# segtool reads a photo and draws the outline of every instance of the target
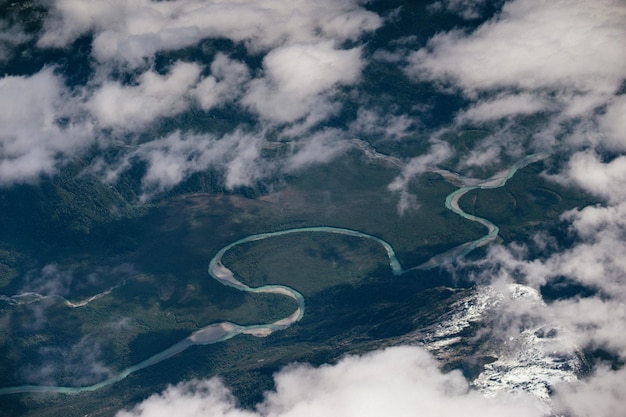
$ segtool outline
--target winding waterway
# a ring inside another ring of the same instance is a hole
[[[281,285],[267,285],[254,288],[248,286],[236,279],[232,271],[222,263],[223,256],[231,249],[242,244],[297,233],[331,233],[373,240],[385,248],[391,270],[397,277],[408,271],[418,269],[423,270],[432,268],[465,255],[474,249],[493,241],[497,237],[499,230],[497,226],[487,220],[464,212],[459,206],[459,199],[468,192],[477,189],[488,189],[502,187],[520,169],[547,156],[543,154],[529,155],[518,161],[506,171],[485,180],[466,178],[452,172],[436,169],[431,170],[461,188],[447,196],[445,204],[448,209],[467,219],[484,225],[488,231],[486,235],[432,258],[428,262],[409,269],[403,269],[391,245],[378,237],[354,230],[342,228],[325,226],[296,228],[247,236],[221,248],[210,261],[208,271],[211,277],[223,284],[244,292],[281,294],[294,299],[298,306],[295,312],[289,316],[272,323],[243,326],[229,322],[214,323],[200,329],[168,348],[135,365],[128,368],[104,381],[92,385],[73,387],[30,385],[0,388],[0,395],[5,394],[33,392],[61,393],[70,394],[97,390],[120,381],[135,372],[160,362],[177,354],[194,345],[203,345],[221,342],[240,334],[247,334],[259,337],[264,337],[278,330],[283,330],[302,318],[305,311],[305,302],[303,296],[293,288]],[[46,297],[33,293],[10,297],[2,296],[1,300],[12,300],[16,304],[26,300],[30,302]],[[78,307],[110,293],[116,286],[106,291],[79,303],[72,303],[64,299],[64,303],[71,307]],[[370,150],[368,156],[378,158],[387,157]]]

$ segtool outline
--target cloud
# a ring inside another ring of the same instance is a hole
[[[403,416],[427,415],[448,416],[521,416],[528,417],[546,415],[543,405],[523,395],[513,396],[504,394],[494,398],[486,398],[479,393],[471,390],[462,375],[457,371],[445,374],[439,370],[436,360],[419,347],[395,347],[360,356],[349,356],[332,365],[326,365],[316,368],[306,365],[291,365],[274,375],[276,390],[265,393],[265,400],[257,405],[255,410],[244,410],[237,406],[236,400],[224,385],[215,379],[186,382],[168,388],[160,394],[154,395],[132,409],[118,412],[116,417],[144,416],[151,417],[176,414],[183,417],[206,415],[232,417],[288,417],[334,415],[367,417],[384,415]]]
[[[608,104],[607,109],[604,115],[600,117],[599,127],[606,136],[606,138],[601,142],[609,149],[615,151],[626,151],[626,119],[624,116],[626,113],[626,95],[622,95],[615,98]]]
[[[409,191],[409,185],[411,180],[417,176],[435,168],[435,167],[453,156],[453,151],[447,143],[434,140],[428,153],[413,158],[408,161],[403,168],[402,173],[391,182],[388,187],[390,191],[399,193],[398,212],[402,215],[406,210],[419,207],[416,196],[412,195]]]
[[[511,116],[534,114],[547,108],[548,106],[545,100],[527,93],[511,94],[501,95],[494,98],[481,101],[461,113],[457,117],[460,122],[468,121],[481,123],[500,119]]]
[[[306,168],[312,165],[327,163],[349,148],[349,143],[343,138],[344,134],[340,131],[335,129],[328,129],[313,135],[305,140],[292,144],[292,154],[285,160],[285,171],[291,172]]]
[[[363,35],[380,27],[383,21],[376,13],[365,10],[357,0],[311,2],[305,1],[248,0],[220,1],[181,0],[173,2],[143,0],[102,2],[93,0],[52,0],[37,42],[38,48],[67,48],[80,37],[91,36],[91,77],[81,86],[65,87],[66,80],[49,67],[29,77],[6,76],[0,80],[1,104],[9,110],[0,115],[3,131],[0,135],[0,185],[37,181],[40,177],[53,175],[72,157],[81,157],[93,144],[104,150],[113,144],[135,142],[136,137],[161,119],[178,115],[192,108],[208,111],[233,103],[243,113],[250,112],[262,120],[257,132],[264,132],[265,124],[281,125],[284,141],[310,136],[310,129],[341,109],[338,87],[357,84],[364,64],[360,46],[345,47],[347,40],[355,44]],[[151,169],[144,181],[144,189],[165,190],[210,163],[193,159],[185,169],[181,159],[184,146],[175,146],[172,139],[157,138],[155,145],[142,147],[141,153],[126,149],[120,159],[110,164],[96,158],[96,171],[105,172],[110,180],[138,160],[149,161],[150,167],[164,166],[169,169],[160,175]],[[225,39],[244,44],[255,59],[263,57],[263,68],[252,71],[245,62],[236,60],[219,51],[213,56],[209,71],[204,62],[173,61],[165,70],[155,70],[154,59],[157,52],[195,46],[205,39]],[[248,140],[249,149],[226,140],[230,145],[209,146],[219,155],[219,148],[237,148],[223,164],[226,187],[244,186],[262,175],[268,164],[260,158],[256,140]],[[16,27],[0,26],[0,41],[12,47],[31,39]],[[194,144],[189,151],[209,155],[199,149],[201,140],[184,139],[186,145]],[[156,152],[147,157],[149,148]]]
[[[621,186],[626,179],[626,156],[620,156],[609,162],[603,162],[595,152],[584,151],[573,154],[568,163],[567,170],[560,178],[564,181],[568,181],[581,187],[592,194],[612,202],[623,201],[626,196],[626,190]]]
[[[5,20],[0,20],[0,63],[9,59],[14,55],[14,48],[31,40],[32,36],[24,32],[22,27],[19,25],[9,25]]]
[[[138,130],[159,118],[166,116],[173,116],[187,109],[189,105],[188,91],[197,84],[201,69],[198,64],[179,62],[174,64],[167,75],[161,75],[151,70],[143,73],[138,78],[137,85],[123,85],[118,82],[106,82],[98,88],[89,100],[86,105],[97,121],[99,126],[104,128],[109,127],[133,131]]]
[[[478,268],[482,282],[515,282],[528,285],[538,290],[556,285],[563,279],[590,291],[574,291],[531,311],[535,321],[547,320],[560,328],[562,349],[575,348],[585,352],[601,349],[615,355],[622,364],[626,357],[626,260],[626,246],[623,239],[626,234],[626,196],[623,191],[623,156],[604,162],[592,151],[576,152],[565,167],[561,177],[569,178],[572,184],[578,184],[599,198],[602,203],[566,212],[560,217],[568,225],[572,240],[570,244],[542,235],[521,245],[515,244],[490,248],[486,259],[471,263]],[[600,365],[578,383],[560,384],[552,386],[556,391],[553,401],[554,409],[571,416],[614,415],[617,405],[623,402],[623,366],[612,370]],[[499,325],[493,326],[492,331],[502,332],[520,327],[512,317],[518,317],[518,322],[528,323],[528,312],[512,309],[508,304],[492,313],[502,318]],[[593,396],[593,407],[586,403]],[[531,257],[533,253],[541,253],[542,257]]]
[[[558,405],[561,411],[572,417],[586,417],[590,416],[601,417],[609,417],[621,415],[623,412],[623,406],[626,399],[626,368],[618,371],[613,371],[605,367],[601,367],[594,372],[589,378],[577,384],[557,390],[555,397],[555,401]]]
[[[121,173],[128,169],[139,160],[146,163],[146,171],[141,180],[142,188],[141,200],[146,201],[158,194],[169,190],[195,173],[207,170],[212,167],[220,169],[224,174],[224,185],[229,189],[241,186],[247,186],[271,172],[271,163],[263,160],[260,153],[265,140],[262,134],[245,133],[239,130],[221,137],[183,133],[176,131],[169,135],[141,144],[126,154],[114,165],[95,163],[92,169],[109,182],[115,182]]]
[[[40,363],[36,366],[30,364],[23,367],[20,372],[26,381],[39,384],[52,384],[64,378],[68,385],[87,385],[99,382],[111,376],[111,370],[104,363],[101,358],[102,354],[102,335],[95,336],[89,334],[84,336],[76,343],[69,347],[41,347],[38,351],[38,359]],[[110,326],[106,326],[107,330],[111,331]],[[110,332],[107,337],[111,336]]]
[[[265,57],[263,63],[264,77],[252,81],[242,103],[265,119],[281,123],[294,122],[306,116],[315,122],[326,117],[336,109],[331,99],[333,88],[338,85],[347,85],[355,83],[358,79],[363,65],[360,47],[346,50],[336,49],[332,41],[312,44],[295,44],[274,49]]]
[[[53,9],[45,25],[45,31],[39,41],[39,47],[62,47],[90,31],[94,31],[93,54],[100,62],[112,60],[136,66],[151,58],[157,51],[178,49],[193,45],[206,38],[223,38],[245,43],[251,51],[267,50],[290,43],[311,43],[321,39],[339,41],[356,40],[364,33],[377,29],[383,22],[379,16],[360,7],[357,1],[341,1],[325,0],[313,3],[305,0],[297,0],[286,2],[271,0],[236,0],[227,2],[219,1],[182,0],[174,2],[156,2],[145,0],[103,2],[96,0],[56,0],[53,4]]]
[[[233,101],[242,94],[246,85],[250,78],[249,69],[245,64],[231,59],[219,52],[215,57],[211,65],[211,75],[202,79],[193,89],[189,94],[196,99],[202,109],[207,110],[214,108]]]
[[[582,0],[557,0],[547,4],[538,0],[514,0],[504,4],[501,11],[472,31],[454,30],[438,34],[429,40],[426,46],[408,53],[405,70],[410,77],[423,81],[429,81],[460,91],[471,104],[458,113],[453,128],[462,128],[465,123],[482,123],[501,120],[509,120],[517,116],[538,114],[543,125],[535,125],[530,133],[518,124],[506,126],[509,136],[498,135],[493,137],[492,143],[507,151],[519,152],[519,146],[511,146],[526,140],[519,135],[532,136],[534,149],[553,152],[567,147],[566,151],[591,145],[617,150],[623,149],[623,141],[619,139],[622,129],[619,115],[623,100],[615,96],[622,84],[626,70],[626,9],[619,0],[602,0],[593,4]]]
[[[531,0],[515,0],[505,4],[500,13],[471,32],[457,30],[436,35],[423,48],[409,54],[407,72],[414,79],[431,81],[459,90],[471,104],[459,112],[451,128],[460,129],[467,123],[498,122],[499,130],[473,146],[458,166],[484,165],[499,159],[502,150],[511,154],[549,148],[562,162],[559,174],[546,177],[571,187],[578,187],[597,199],[599,204],[565,212],[561,218],[571,234],[570,243],[539,233],[533,240],[490,247],[486,258],[467,263],[478,282],[495,286],[516,283],[530,286],[536,291],[556,285],[561,279],[588,290],[539,304],[517,299],[513,302],[501,303],[492,309],[487,320],[489,340],[499,340],[503,346],[513,336],[513,350],[485,368],[475,384],[486,391],[510,381],[531,391],[533,375],[545,375],[529,368],[519,375],[515,371],[532,351],[520,336],[542,326],[556,329],[558,336],[546,347],[557,351],[556,359],[568,352],[606,350],[623,362],[626,357],[626,309],[626,244],[626,196],[623,185],[626,180],[626,165],[624,157],[624,96],[618,94],[626,74],[626,9],[621,2],[607,0],[592,4],[577,0],[546,2]],[[623,402],[623,369],[612,370],[601,366],[577,383],[557,379],[551,383],[553,412],[576,417],[619,414],[618,405]],[[538,114],[543,122],[529,129],[515,122],[515,116]],[[394,183],[402,189],[403,180],[397,179]]]
[[[444,33],[435,36],[429,41],[428,46],[411,54],[407,71],[412,76],[423,79],[449,79],[468,92],[505,87],[515,87],[532,90],[542,88],[564,88],[608,94],[615,92],[621,83],[626,67],[626,51],[623,46],[626,35],[626,11],[620,0],[603,0],[592,3],[582,0],[558,0],[547,3],[537,0],[519,0],[506,3],[498,16],[482,25],[469,35],[459,31]]]
[[[52,68],[45,68],[31,76],[7,76],[0,78],[0,106],[3,110],[0,114],[0,124],[3,128],[0,132],[0,185],[8,185],[18,182],[35,182],[43,175],[51,175],[57,172],[58,166],[73,155],[79,153],[93,143],[91,123],[83,117],[70,92],[65,87],[62,80],[55,74]]]
[[[482,10],[487,2],[486,0],[440,0],[428,5],[427,10],[432,13],[444,11],[450,12],[458,15],[467,20],[480,18]]]
[[[69,294],[70,290],[70,286],[73,280],[73,274],[71,270],[64,270],[55,264],[50,264],[45,266],[39,271],[33,270],[28,272],[25,276],[25,281],[23,285],[23,291],[30,292],[34,292],[46,296],[65,296]]]

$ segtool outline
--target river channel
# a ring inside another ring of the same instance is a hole
[[[462,196],[475,189],[491,189],[501,187],[521,168],[548,157],[544,154],[533,154],[519,160],[508,169],[485,180],[468,178],[446,170],[435,169],[431,171],[441,175],[444,179],[460,188],[447,196],[445,203],[446,207],[457,214],[471,221],[478,222],[487,228],[488,233],[479,239],[466,243],[444,253],[437,255],[425,263],[405,270],[398,260],[391,244],[375,236],[355,230],[326,226],[296,228],[247,236],[225,246],[216,253],[209,263],[208,272],[211,277],[224,285],[246,292],[280,294],[294,299],[298,306],[295,312],[280,320],[270,323],[244,326],[229,322],[223,322],[210,324],[200,329],[168,348],[139,363],[128,368],[110,378],[93,385],[75,387],[28,385],[0,388],[0,395],[7,394],[31,392],[62,393],[67,394],[94,391],[120,381],[133,373],[158,363],[179,353],[194,345],[204,345],[222,342],[240,334],[246,334],[260,337],[264,337],[276,331],[285,329],[301,319],[305,312],[305,302],[303,296],[295,289],[281,285],[269,285],[253,288],[237,280],[232,271],[222,263],[223,256],[231,249],[242,244],[297,233],[327,233],[344,235],[373,240],[385,249],[391,270],[396,277],[414,269],[426,270],[442,265],[467,254],[471,251],[496,239],[499,230],[496,225],[485,219],[464,212],[459,206],[459,201]],[[108,289],[107,292],[91,297],[87,302],[112,292]],[[2,296],[5,301],[11,299],[18,300],[20,295],[11,297]],[[68,306],[75,307],[80,305],[64,301]],[[38,298],[30,294],[29,302]]]

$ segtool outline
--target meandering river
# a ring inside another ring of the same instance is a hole
[[[462,177],[458,173],[437,169],[431,170],[461,188],[447,196],[445,204],[447,208],[467,219],[484,225],[488,231],[487,235],[434,257],[425,263],[409,269],[403,269],[391,244],[378,237],[359,231],[342,228],[325,226],[296,228],[247,236],[225,246],[216,253],[209,263],[208,272],[211,277],[223,284],[244,292],[281,294],[294,299],[297,303],[297,310],[289,316],[272,323],[243,326],[229,322],[214,323],[200,329],[168,348],[104,381],[92,385],[75,387],[28,385],[0,388],[0,395],[16,393],[35,392],[63,393],[68,394],[97,390],[120,381],[135,372],[160,362],[181,352],[193,345],[204,345],[222,342],[240,334],[247,334],[259,337],[267,336],[275,331],[285,329],[301,319],[305,312],[305,302],[303,296],[293,288],[280,285],[269,285],[253,288],[237,280],[232,271],[222,263],[223,256],[231,249],[242,244],[297,233],[328,233],[344,235],[373,240],[385,249],[391,270],[396,277],[414,269],[430,269],[465,255],[474,249],[493,241],[497,237],[499,230],[496,225],[485,219],[464,212],[459,206],[459,199],[468,192],[477,189],[488,189],[502,187],[519,169],[548,156],[544,154],[534,154],[526,157],[518,161],[505,171],[485,180]],[[0,299],[16,304],[35,301],[45,297],[35,293],[28,293],[9,297],[0,295]],[[67,306],[76,307],[84,305],[111,292],[115,287],[79,303],[72,303],[60,297]],[[368,149],[366,155],[373,158],[391,158]],[[397,159],[393,158],[392,162],[397,165]]]

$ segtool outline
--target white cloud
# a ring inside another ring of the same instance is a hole
[[[626,151],[626,95],[621,95],[609,103],[605,114],[600,119],[600,127],[607,137],[602,141],[610,149],[618,151]]]
[[[52,0],[37,45],[41,48],[65,48],[81,36],[92,35],[92,75],[85,85],[70,91],[50,68],[30,77],[5,77],[1,81],[2,96],[0,102],[8,110],[1,116],[0,183],[34,182],[42,175],[52,175],[70,156],[79,155],[94,143],[105,149],[115,140],[133,141],[132,137],[161,118],[174,116],[194,106],[209,110],[231,103],[243,104],[245,109],[259,115],[263,123],[290,123],[278,134],[290,139],[310,135],[309,129],[340,109],[336,87],[357,83],[363,66],[360,48],[340,49],[344,41],[358,41],[361,36],[380,27],[383,19],[366,10],[356,0],[311,2],[307,1],[237,0],[226,2],[219,0],[133,1]],[[207,38],[226,39],[243,44],[256,55],[264,54],[263,68],[253,75],[245,63],[234,60],[221,53],[215,55],[208,75],[200,62],[173,62],[165,73],[157,73],[151,66],[155,52],[193,46]],[[203,161],[185,163],[177,152],[185,153],[179,145],[167,144],[158,139],[153,150],[165,145],[149,157],[130,151],[114,166],[106,166],[103,159],[94,164],[112,180],[133,162],[132,156],[151,161],[150,167],[163,165],[169,168],[158,175],[151,170],[144,180],[146,189],[165,190],[207,164]],[[233,153],[221,164],[227,187],[246,185],[263,174],[270,164],[260,158],[260,142],[252,139],[244,149],[243,142],[226,147]],[[22,32],[9,33],[1,26],[0,41],[14,45],[29,40]],[[190,151],[206,155],[197,140],[183,139]],[[130,82],[111,80],[113,72]],[[219,155],[218,145],[211,148]]]
[[[544,286],[550,288],[564,278],[569,282],[590,289],[589,293],[567,294],[539,309],[534,309],[533,314],[557,322],[566,336],[561,339],[564,344],[591,350],[599,348],[609,351],[623,361],[626,357],[626,246],[623,239],[626,234],[626,195],[623,190],[625,168],[624,157],[620,156],[608,162],[604,162],[592,152],[577,152],[571,159],[562,176],[605,201],[600,205],[589,206],[565,212],[561,218],[570,225],[570,231],[576,239],[566,247],[558,247],[561,242],[554,240],[546,246],[545,239],[538,238],[534,251],[540,250],[544,254],[543,258],[528,259],[529,250],[515,245],[494,247],[490,249],[488,257],[474,265],[480,265],[481,275],[487,281],[503,280],[520,282],[538,289]],[[615,371],[599,367],[591,376],[578,383],[557,385],[553,403],[556,411],[577,417],[594,415],[604,416],[615,415],[618,405],[623,403],[623,368]],[[510,321],[510,307],[502,311],[495,313],[507,318],[502,328],[506,329]],[[585,403],[594,398],[593,407]],[[520,321],[525,315],[520,312]]]
[[[402,214],[409,209],[418,207],[417,197],[409,193],[409,185],[411,180],[415,177],[429,170],[433,169],[439,164],[452,157],[453,152],[449,145],[445,142],[433,141],[430,151],[427,153],[413,158],[407,162],[403,168],[402,173],[391,182],[388,187],[390,191],[399,193],[398,212]]]
[[[412,76],[428,79],[450,79],[468,92],[504,87],[517,87],[526,89],[553,88],[557,89],[564,88],[608,94],[614,93],[619,86],[626,70],[626,51],[623,47],[626,37],[626,10],[620,0],[605,0],[590,2],[583,0],[556,0],[547,3],[539,0],[516,0],[505,4],[500,15],[484,24],[471,34],[467,35],[459,31],[440,34],[430,40],[428,47],[411,54],[407,70]]]
[[[195,98],[204,110],[209,110],[234,100],[242,94],[246,85],[250,78],[249,70],[245,64],[231,59],[219,52],[211,64],[211,75],[201,80],[189,94]]]
[[[357,113],[357,119],[350,124],[349,129],[356,135],[381,135],[386,139],[398,140],[417,135],[416,131],[420,122],[404,114],[399,115],[387,114],[381,109],[370,109],[360,108]]]
[[[113,376],[113,371],[107,367],[103,359],[104,351],[111,349],[110,342],[125,332],[130,326],[128,319],[122,318],[105,323],[92,333],[88,333],[79,338],[69,340],[65,339],[61,345],[46,344],[40,345],[30,363],[21,367],[19,373],[25,380],[34,384],[51,385],[58,384],[59,381],[65,381],[66,385],[81,386],[94,384]]]
[[[479,122],[484,122],[496,120],[512,116],[533,114],[546,109],[548,103],[532,94],[524,93],[520,94],[501,95],[494,98],[481,101],[474,105],[457,116],[457,119],[462,122],[466,121]]]
[[[419,347],[396,347],[361,356],[350,356],[341,360],[335,365],[327,365],[317,368],[306,365],[290,365],[275,375],[276,390],[266,393],[265,400],[257,405],[254,411],[239,408],[231,393],[218,380],[193,381],[170,387],[160,394],[152,396],[132,409],[118,412],[116,417],[129,417],[133,416],[152,417],[171,415],[185,417],[189,416],[254,417],[354,416],[362,417],[388,415],[397,416],[436,415],[441,417],[452,416],[512,416],[529,417],[546,415],[542,405],[524,396],[501,395],[495,398],[486,398],[477,392],[470,390],[466,381],[458,370],[444,375],[439,369],[435,359]]]
[[[574,342],[580,346],[594,348],[602,348],[618,355],[621,359],[626,358],[626,334],[624,324],[626,320],[626,308],[623,293],[618,296],[606,299],[599,297],[592,297],[559,301],[551,305],[550,312],[557,316],[568,330]],[[601,277],[596,275],[596,281],[600,281]]]
[[[568,164],[567,172],[565,174],[565,180],[569,180],[582,187],[590,193],[613,202],[623,201],[626,197],[626,190],[623,186],[626,180],[626,156],[620,156],[613,160],[607,163],[602,162],[597,154],[590,152],[578,152],[572,156]]]
[[[594,372],[590,377],[578,384],[557,390],[555,400],[562,412],[569,416],[576,417],[610,417],[622,415],[626,398],[626,368],[618,371],[613,371],[605,367],[601,367]]]
[[[32,39],[32,36],[24,32],[22,27],[18,25],[9,25],[5,20],[0,20],[0,63],[12,57],[14,52],[12,49]]]
[[[75,154],[80,152],[92,143],[90,124],[83,119],[78,108],[60,78],[55,75],[52,68],[45,68],[29,77],[13,76],[6,76],[0,79],[0,119],[0,184],[7,185],[17,182],[35,182],[43,175],[51,175],[57,172],[58,165]]]
[[[167,136],[143,143],[127,154],[114,166],[96,163],[93,169],[101,174],[106,181],[113,182],[138,159],[146,163],[146,172],[142,179],[142,201],[148,200],[157,194],[169,190],[195,173],[204,171],[210,168],[217,168],[224,173],[224,185],[230,189],[240,186],[248,186],[258,179],[270,174],[272,169],[272,163],[261,158],[261,150],[264,140],[262,135],[244,133],[238,130],[222,137],[207,135],[183,134],[177,131]]]
[[[340,41],[354,40],[366,32],[374,30],[383,23],[380,17],[361,8],[357,1],[342,1],[326,0],[315,2],[303,0],[284,1],[270,0],[241,0],[223,1],[181,0],[173,2],[158,2],[147,0],[136,0],[130,1],[116,0],[104,2],[97,0],[55,0],[53,12],[46,23],[45,32],[39,41],[41,47],[63,47],[81,35],[93,30],[95,34],[93,45],[93,55],[102,62],[113,60],[138,66],[159,50],[171,50],[193,45],[205,38],[226,38],[238,42],[245,42],[251,50],[266,50],[289,43],[317,41],[321,39]]]
[[[440,0],[429,5],[427,9],[431,12],[437,12],[446,11],[457,14],[465,19],[475,19],[480,17],[481,9],[485,6],[486,0]]]
[[[462,159],[460,166],[463,167],[470,167],[474,166],[481,167],[489,167],[494,165],[492,164],[500,163],[501,148],[499,146],[488,143],[484,143],[472,150]]]
[[[219,137],[178,132],[130,147],[117,165],[100,167],[111,182],[137,160],[145,163],[146,171],[142,181],[142,200],[168,190],[198,172],[217,167],[227,188],[248,185],[281,169],[291,171],[331,160],[346,148],[337,130],[325,130],[311,136],[309,128],[340,109],[338,87],[357,84],[365,63],[361,48],[343,49],[339,46],[381,26],[381,19],[354,1],[209,0],[148,1],[56,0],[39,43],[39,47],[64,47],[83,34],[92,33],[96,73],[106,77],[109,64],[142,68],[159,51],[191,46],[206,38],[224,38],[244,43],[250,51],[265,54],[262,69],[253,76],[245,64],[217,53],[205,78],[201,64],[176,62],[165,75],[147,69],[132,85],[92,78],[82,93],[69,90],[50,67],[28,77],[6,76],[0,79],[0,184],[29,181],[55,173],[63,163],[99,139],[105,148],[109,141],[92,128],[91,122],[122,135],[135,133],[159,118],[178,114],[196,103],[206,111],[230,102],[241,103],[261,118],[264,125],[294,123],[276,134],[294,141],[287,158],[273,162],[262,156],[266,132],[246,133],[239,130]],[[561,276],[597,290],[601,295],[559,301],[532,311],[537,319],[551,314],[569,331],[571,343],[604,347],[626,358],[625,300],[626,252],[626,156],[620,155],[606,162],[593,147],[619,152],[626,150],[626,98],[614,95],[626,75],[626,7],[618,0],[553,0],[513,0],[505,4],[501,13],[471,33],[456,31],[436,35],[426,47],[409,55],[407,73],[421,80],[449,82],[460,88],[473,103],[459,114],[455,122],[487,122],[549,110],[558,114],[534,134],[535,142],[554,143],[561,139],[577,149],[559,177],[604,200],[603,205],[572,211],[563,216],[579,240],[569,248],[547,251],[543,259],[528,260],[523,248],[494,247],[480,267],[487,280],[518,280],[537,288]],[[239,409],[227,390],[214,380],[181,384],[145,402],[129,414],[179,414],[294,416],[310,414],[345,415],[438,413],[442,415],[542,415],[532,406],[519,405],[520,399],[488,400],[471,391],[459,373],[440,374],[432,358],[415,348],[402,348],[345,359],[337,365],[318,368],[292,366],[276,375],[277,389],[253,412]],[[593,414],[582,405],[582,399],[599,395],[603,402],[596,415],[613,415],[619,401],[624,371],[599,370],[579,387],[558,390],[557,402],[573,416]],[[452,148],[435,140],[428,154],[413,158],[388,188],[400,195],[399,213],[417,205],[417,197],[409,193],[411,179],[451,158]],[[418,123],[403,115],[384,118],[373,111],[361,110],[350,131],[381,134],[396,139],[405,138]],[[504,148],[518,153],[519,147],[496,143],[496,135],[470,151],[461,165],[484,165],[497,159]],[[511,304],[494,331],[513,332],[529,311]],[[451,0],[438,3],[469,18],[477,9],[466,0]],[[22,32],[11,34],[0,26],[0,42],[13,46],[29,40]],[[51,276],[48,287],[33,281],[40,291],[62,293],[69,284]],[[497,140],[522,143],[518,137],[498,135]],[[96,367],[91,373],[100,377],[106,373]],[[402,54],[387,55],[386,59],[401,59]],[[564,133],[567,123],[572,133]],[[404,38],[414,44],[417,38]]]
[[[552,302],[534,313],[559,323],[567,333],[566,343],[572,346],[606,349],[622,358],[626,358],[626,246],[623,241],[626,230],[626,202],[606,206],[592,206],[566,213],[563,218],[570,223],[572,231],[578,239],[571,247],[559,248],[554,243],[546,252],[550,255],[543,259],[527,259],[527,251],[509,247],[497,247],[490,249],[488,258],[478,263],[483,265],[483,277],[488,280],[504,280],[521,282],[538,289],[546,285],[550,286],[562,277],[595,291],[594,295],[583,297],[573,296]],[[599,391],[605,388],[597,387]]]
[[[165,76],[150,70],[139,76],[137,85],[123,85],[118,82],[106,82],[97,89],[86,105],[101,127],[110,127],[128,130],[138,130],[160,117],[175,115],[185,110],[189,105],[189,91],[198,81],[201,69],[197,64],[192,63],[176,62]]]
[[[305,117],[313,118],[316,122],[335,110],[331,100],[333,86],[341,84],[352,84],[358,80],[363,63],[360,48],[345,50],[336,49],[331,41],[312,44],[298,44],[281,47],[273,50],[264,59],[263,66],[265,74],[263,78],[253,80],[242,102],[265,119],[278,122],[293,122]]]
[[[296,171],[313,165],[326,163],[335,158],[350,146],[343,138],[343,133],[335,129],[329,129],[313,135],[305,140],[292,144],[292,154],[285,160],[285,170],[288,172]]]
[[[440,82],[459,88],[473,104],[458,113],[454,125],[456,129],[468,121],[480,123],[505,119],[508,124],[491,140],[493,147],[484,147],[488,142],[483,141],[480,149],[473,149],[469,159],[481,164],[488,161],[486,150],[497,158],[497,147],[513,156],[520,153],[520,145],[531,137],[533,150],[557,152],[588,147],[620,151],[624,149],[623,98],[615,95],[624,80],[626,72],[626,8],[620,0],[602,0],[592,3],[582,0],[558,0],[547,3],[539,0],[513,0],[504,4],[500,12],[471,32],[456,30],[435,35],[425,47],[409,54],[406,72],[416,79]],[[603,175],[594,169],[591,154],[572,161],[572,173],[584,163],[592,170],[589,178],[580,177],[580,183],[597,186]],[[525,127],[513,124],[512,118],[519,115],[531,115],[543,111],[544,123],[528,132]],[[596,189],[592,193],[612,194],[614,190]],[[612,164],[611,175],[618,175],[618,162]],[[450,7],[458,2],[449,2]]]
[[[261,159],[261,150],[264,142],[263,138],[253,135],[246,135],[237,134],[233,135],[229,135],[226,139],[232,142],[236,141],[236,145],[227,157],[226,164],[226,172],[225,183],[226,187],[230,189],[241,186],[248,186],[258,179],[267,176],[271,173],[271,163]]]

